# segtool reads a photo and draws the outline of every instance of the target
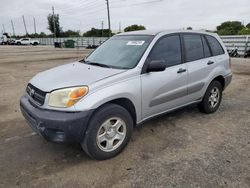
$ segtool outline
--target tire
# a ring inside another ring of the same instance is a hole
[[[120,106],[115,104],[106,104],[95,112],[90,121],[84,139],[81,144],[84,151],[92,158],[98,160],[105,160],[113,157],[119,154],[125,147],[128,143],[131,137],[133,130],[133,122],[132,118],[130,114],[127,110]]]
[[[20,41],[19,43],[18,41],[17,45],[21,45]]]
[[[200,111],[207,114],[213,113],[217,111],[220,105],[222,98],[222,86],[220,82],[216,80],[215,80],[211,82],[207,89],[202,101],[198,106]],[[216,94],[217,92],[217,96]]]

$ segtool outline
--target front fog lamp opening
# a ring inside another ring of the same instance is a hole
[[[65,108],[73,106],[76,103],[88,93],[88,87],[76,87],[74,88],[69,88],[57,90],[53,91],[50,95],[49,100],[49,106],[61,108]]]

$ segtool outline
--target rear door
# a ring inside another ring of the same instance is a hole
[[[214,62],[216,65],[217,66],[222,66],[224,70],[225,65],[228,65],[229,60],[229,56],[225,55],[225,52],[222,46],[216,38],[212,36],[207,35],[205,36],[209,45],[211,49],[211,51],[213,55]]]
[[[211,51],[204,36],[200,34],[183,34],[183,38],[185,54],[185,61],[187,65],[188,75],[188,98],[189,102],[195,101],[200,99],[203,97],[205,86],[206,83],[210,73],[215,66],[214,59],[212,56]]]
[[[142,101],[142,118],[145,119],[149,117],[163,112],[181,105],[185,104],[187,101],[187,69],[186,64],[183,64],[182,57],[181,39],[179,33],[174,35],[168,35],[161,38],[157,41],[150,53],[145,63],[146,64],[152,61],[164,61],[167,67],[165,71],[159,72],[152,72],[148,73],[146,72],[141,75]]]

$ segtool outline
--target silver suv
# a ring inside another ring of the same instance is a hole
[[[80,142],[84,151],[91,157],[98,160],[107,159],[113,157],[122,151],[129,141],[134,127],[155,116],[192,104],[197,103],[200,110],[205,113],[213,113],[219,108],[222,97],[222,92],[231,81],[232,75],[229,56],[222,42],[217,34],[212,33],[188,31],[163,31],[159,32],[140,31],[119,34],[109,39],[86,58],[80,61],[54,68],[38,74],[30,80],[27,86],[25,95],[20,100],[21,111],[31,127],[39,134],[49,141],[60,142]]]

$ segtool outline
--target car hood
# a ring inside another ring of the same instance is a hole
[[[47,92],[49,92],[56,89],[76,86],[89,85],[106,78],[126,71],[127,70],[121,69],[115,69],[95,66],[93,65],[88,65],[83,63],[77,62],[76,62],[68,64],[53,68],[43,72],[39,73],[30,80],[30,83],[41,90]]]

